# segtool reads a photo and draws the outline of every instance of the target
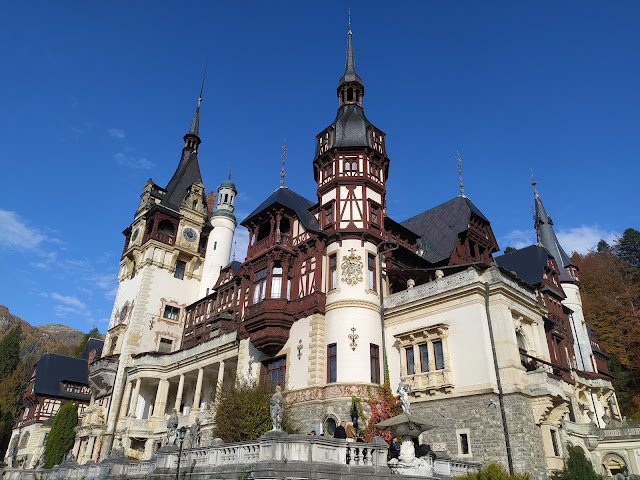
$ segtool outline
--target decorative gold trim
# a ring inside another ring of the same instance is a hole
[[[356,250],[353,248],[349,250],[349,255],[343,258],[341,266],[342,274],[341,280],[352,286],[364,280],[363,279],[363,263],[360,255],[356,255]]]

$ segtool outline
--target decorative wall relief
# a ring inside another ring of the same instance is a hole
[[[297,344],[297,349],[298,351],[297,356],[299,360],[302,358],[302,350],[303,348],[302,339],[300,339],[298,345]]]
[[[359,337],[359,335],[355,333],[356,329],[355,327],[350,328],[352,333],[347,337],[351,340],[350,346],[352,349],[352,351],[356,351],[357,345],[356,341]]]
[[[363,280],[363,263],[360,256],[355,254],[355,249],[349,249],[349,255],[344,258],[341,265],[342,271],[342,281],[343,281],[350,285],[354,285]]]

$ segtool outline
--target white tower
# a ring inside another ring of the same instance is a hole
[[[237,225],[236,219],[233,213],[235,197],[237,193],[235,184],[231,181],[230,177],[222,183],[218,189],[218,193],[216,209],[211,218],[211,225],[213,229],[208,238],[205,260],[198,298],[202,298],[211,293],[218,279],[221,269],[229,264],[234,232]]]

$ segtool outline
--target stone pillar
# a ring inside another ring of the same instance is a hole
[[[153,456],[154,440],[153,438],[149,438],[145,443],[144,457],[144,461],[149,459]]]
[[[136,381],[135,387],[133,395],[133,401],[131,405],[131,409],[129,413],[129,415],[131,415],[135,416],[136,409],[139,397],[139,395],[141,384],[141,378],[138,378]]]
[[[73,448],[73,454],[77,461],[78,460],[79,449],[80,451],[81,438],[79,437],[77,437]]]
[[[127,415],[129,406],[132,387],[132,382],[127,382],[124,394],[122,398],[122,402],[120,408],[120,413],[119,417],[124,417]]]
[[[83,462],[81,463],[85,463],[91,459],[93,454],[93,450],[95,442],[95,436],[89,436],[88,441],[88,443],[83,456]]]
[[[226,362],[222,361],[219,363],[219,367],[216,387],[215,394],[215,401],[217,404],[220,400],[222,389],[224,377],[224,369],[225,363]]]
[[[156,394],[156,399],[153,411],[153,416],[163,418],[165,414],[168,394],[169,388],[169,380],[163,379],[159,381]]]
[[[198,368],[198,375],[196,385],[194,398],[193,403],[193,410],[199,410],[200,406],[201,395],[203,378],[203,368]]]
[[[182,398],[184,386],[184,382],[185,378],[183,373],[180,376],[176,397],[174,408],[177,413],[179,414],[183,413],[181,411]]]

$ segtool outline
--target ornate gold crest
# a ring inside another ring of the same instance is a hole
[[[355,254],[355,249],[349,249],[349,255],[344,258],[341,265],[342,271],[342,280],[350,285],[354,285],[363,280],[363,263],[360,256]]]

